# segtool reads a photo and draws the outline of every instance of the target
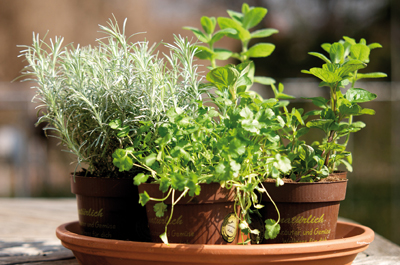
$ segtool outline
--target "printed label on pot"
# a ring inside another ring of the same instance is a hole
[[[281,218],[281,230],[278,237],[281,237],[283,243],[293,243],[306,242],[321,241],[325,241],[329,239],[333,231],[327,225],[325,221],[324,214],[318,215],[316,216],[311,214],[305,215],[307,216],[297,215],[291,218]]]
[[[229,213],[224,219],[224,220],[221,227],[221,235],[224,240],[228,243],[232,243],[236,237],[237,231],[237,226],[238,220],[235,214],[233,213]]]

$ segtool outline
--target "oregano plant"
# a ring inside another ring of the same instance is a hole
[[[204,60],[209,60],[211,65],[210,69],[217,67],[216,60],[226,60],[230,58],[236,59],[241,63],[250,62],[250,67],[248,72],[248,76],[252,82],[268,85],[275,83],[274,78],[259,76],[254,76],[255,72],[255,67],[252,58],[264,58],[269,56],[275,49],[275,45],[271,43],[260,42],[250,45],[250,41],[268,37],[279,32],[272,28],[258,28],[266,15],[268,10],[262,7],[251,7],[246,3],[244,3],[240,12],[229,10],[227,12],[230,17],[209,17],[203,16],[200,22],[204,31],[193,27],[184,27],[184,29],[191,30],[198,39],[204,45],[197,45],[198,52],[196,54],[197,57]],[[240,42],[241,47],[241,51],[232,51],[222,48],[216,48],[214,44],[225,36]],[[216,31],[217,23],[220,29]],[[247,89],[251,88],[248,85]]]
[[[325,42],[322,46],[323,50],[328,53],[327,57],[323,53],[311,52],[309,54],[323,60],[323,66],[301,71],[306,74],[310,74],[320,79],[320,87],[329,87],[329,98],[319,97],[304,98],[311,101],[318,109],[305,113],[300,109],[293,108],[290,113],[285,107],[284,111],[287,130],[282,132],[281,137],[290,141],[284,148],[288,154],[293,168],[291,178],[296,181],[317,181],[328,176],[336,170],[340,164],[344,164],[348,171],[352,171],[352,155],[347,149],[350,135],[360,130],[366,126],[362,121],[354,121],[354,116],[369,115],[375,115],[375,110],[361,107],[360,104],[374,100],[378,95],[356,86],[358,80],[366,78],[382,78],[388,76],[384,73],[379,72],[369,73],[358,72],[366,67],[370,61],[370,54],[373,49],[382,47],[377,43],[367,44],[364,38],[358,42],[350,37],[343,37],[343,40],[330,44]],[[320,129],[325,135],[322,141],[316,141],[310,145],[298,139],[308,132],[310,128]]]

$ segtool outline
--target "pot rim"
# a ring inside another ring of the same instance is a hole
[[[342,238],[326,241],[299,243],[256,245],[213,245],[191,244],[172,244],[138,242],[96,238],[76,234],[78,223],[77,221],[60,225],[56,230],[56,234],[64,246],[74,251],[95,255],[106,255],[122,258],[127,258],[137,254],[137,259],[154,260],[161,260],[166,256],[175,256],[179,261],[179,254],[185,256],[199,256],[208,257],[205,259],[217,259],[222,261],[228,256],[246,256],[246,259],[255,260],[265,259],[278,260],[289,260],[296,256],[302,255],[302,256],[314,253],[320,259],[321,255],[336,256],[342,256],[346,251],[346,255],[355,254],[364,251],[374,239],[374,233],[372,229],[358,224],[338,221],[338,226],[339,230],[345,233]]]

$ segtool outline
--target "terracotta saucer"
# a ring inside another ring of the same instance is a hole
[[[72,250],[79,263],[83,265],[103,264],[118,265],[139,264],[137,265],[174,264],[196,265],[205,264],[275,264],[284,265],[295,264],[300,265],[304,264],[311,265],[334,265],[351,264],[357,254],[367,249],[369,244],[373,241],[374,233],[370,228],[356,224],[344,222],[338,222],[336,233],[336,239],[327,241],[302,243],[255,245],[228,245],[172,244],[168,245],[157,243],[148,243],[97,238],[80,235],[78,222],[71,222],[59,226],[56,231],[57,236],[65,247]]]

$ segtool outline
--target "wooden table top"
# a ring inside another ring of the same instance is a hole
[[[77,220],[76,200],[72,198],[64,199],[17,198],[0,198],[0,265],[20,265],[24,264],[28,265],[79,265],[71,251],[63,247],[55,234],[55,230],[60,224]],[[376,235],[374,240],[366,251],[359,254],[353,264],[356,265],[384,265],[400,264],[400,247],[380,236]]]

